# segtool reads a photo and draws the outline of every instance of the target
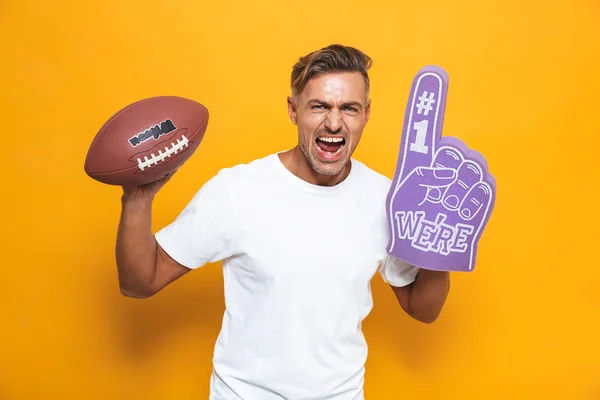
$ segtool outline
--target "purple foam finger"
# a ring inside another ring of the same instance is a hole
[[[491,214],[495,200],[495,179],[489,174],[486,159],[479,153],[469,149],[459,138],[441,136],[448,79],[442,68],[429,66],[420,70],[413,82],[406,111],[399,154],[393,181],[387,199],[388,227],[390,234],[388,253],[413,265],[426,269],[449,271],[472,271],[475,265],[478,242]]]
[[[464,141],[456,137],[449,136],[445,136],[440,139],[438,146],[438,149],[447,148],[452,149],[456,152],[460,153],[462,158],[465,159],[469,155],[468,159],[473,157],[469,157],[474,150],[470,150]]]
[[[446,167],[456,169],[458,169],[464,159],[464,157],[461,152],[454,148],[446,145],[439,147],[431,166],[434,167]]]
[[[392,207],[397,197],[402,182],[419,167],[427,167],[431,166],[437,145],[441,137],[444,117],[448,84],[448,78],[446,72],[440,67],[432,65],[421,68],[413,79],[403,121],[402,135],[395,172],[391,188],[386,200],[386,206],[390,239],[388,251],[394,247],[397,234],[394,230],[395,225]]]
[[[471,149],[467,151],[467,158],[477,163],[481,168],[486,178],[487,177],[491,177],[490,173],[488,171],[488,165],[486,160],[483,155],[479,152]],[[495,183],[494,185],[491,186],[495,186]],[[493,176],[492,179],[493,181]]]
[[[438,66],[427,66],[419,70],[412,84],[408,103],[406,107],[403,126],[403,133],[397,165],[399,166],[395,179],[394,186],[398,185],[413,169],[422,166],[430,166],[437,144],[441,137],[445,110],[448,81],[446,72]]]
[[[485,212],[490,205],[492,194],[492,189],[488,183],[483,181],[475,184],[469,191],[464,198],[459,207],[459,213],[463,220],[469,221],[478,216],[480,212]]]
[[[465,160],[459,167],[457,172],[458,176],[456,183],[449,187],[445,193],[442,201],[445,207],[449,210],[457,210],[465,197],[472,187],[483,180],[483,173],[478,164],[470,160]]]
[[[464,159],[464,156],[455,148],[442,145],[440,140],[440,146],[438,148],[433,160],[431,166],[437,168],[451,168],[457,171]],[[432,188],[428,193],[427,199],[432,202],[441,202],[445,195],[447,188]]]

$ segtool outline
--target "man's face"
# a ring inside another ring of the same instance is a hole
[[[300,96],[294,101],[288,98],[288,109],[291,120],[298,126],[299,145],[313,170],[319,174],[331,176],[339,174],[343,171],[359,142],[364,128],[369,118],[370,112],[370,103],[366,98],[364,77],[359,73],[328,73],[309,80]]]

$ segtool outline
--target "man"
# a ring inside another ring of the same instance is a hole
[[[402,308],[415,319],[428,323],[436,319],[445,301],[449,288],[448,273],[421,270],[388,256],[385,200],[392,181],[352,158],[370,114],[369,75],[371,59],[359,50],[339,45],[332,45],[301,58],[293,68],[291,80],[292,92],[288,100],[288,113],[298,132],[298,145],[292,149],[269,155],[249,163],[223,169],[204,184],[174,222],[153,235],[151,231],[151,209],[153,197],[169,178],[146,186],[124,188],[116,254],[120,287],[124,295],[139,298],[151,296],[188,272],[213,262],[223,261],[226,309],[220,334],[216,342],[210,386],[210,400],[329,399],[352,400],[364,398],[363,385],[367,348],[360,324],[373,307],[369,283],[377,271],[392,288]]]

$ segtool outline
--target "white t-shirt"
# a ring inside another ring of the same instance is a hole
[[[210,384],[210,400],[264,400],[297,399],[358,400],[364,398],[363,386],[367,348],[360,324],[372,309],[370,281],[378,271],[385,281],[398,287],[413,282],[419,269],[387,256],[386,249],[388,238],[385,203],[391,180],[353,159],[350,175],[340,184],[330,187],[312,185],[290,173],[275,153],[263,158],[222,170],[207,182],[172,223],[156,233],[156,239],[168,254],[184,266],[195,269],[223,259],[224,289],[226,310],[214,350],[213,369]]]

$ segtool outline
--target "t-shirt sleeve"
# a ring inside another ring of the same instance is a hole
[[[419,268],[405,262],[391,255],[387,255],[380,265],[379,272],[385,282],[393,286],[398,287],[406,286],[414,282],[419,271]]]
[[[223,169],[203,185],[174,221],[157,232],[155,236],[158,243],[168,255],[181,264],[191,269],[200,268],[206,264],[222,260],[232,255],[234,236],[234,211],[231,191]]]

